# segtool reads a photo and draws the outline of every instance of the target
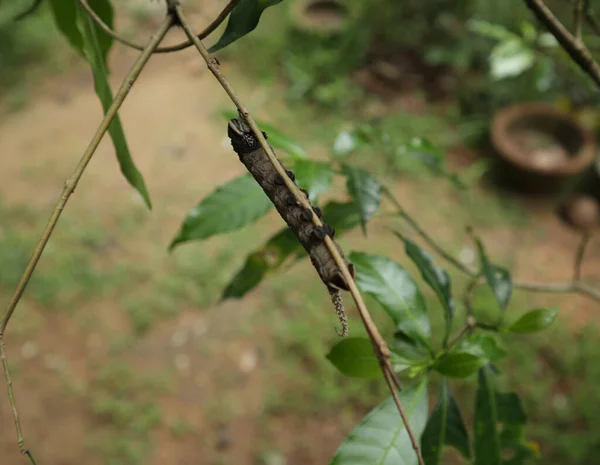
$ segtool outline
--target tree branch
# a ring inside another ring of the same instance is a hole
[[[95,12],[90,6],[87,0],[79,0],[80,4],[99,27],[106,33],[114,39],[126,46],[140,51],[144,51],[144,46],[138,44],[122,37],[110,28]],[[212,33],[226,18],[233,9],[241,0],[230,0],[214,21],[207,26],[203,31],[196,35],[198,39],[202,40]],[[185,49],[194,44],[190,39],[175,45],[156,48],[153,53],[168,53]]]
[[[119,90],[90,143],[71,176],[66,180],[63,191],[47,225],[22,276],[13,296],[0,322],[0,356],[2,363],[8,391],[9,401],[12,408],[14,422],[17,433],[18,443],[21,453],[29,457],[33,465],[35,465],[35,460],[24,444],[23,436],[12,388],[12,383],[3,340],[7,325],[33,273],[46,245],[49,240],[67,202],[74,190],[100,142],[129,92],[151,55],[173,24],[174,20],[172,15],[168,15],[149,41],[143,52],[138,58],[126,76]]]
[[[575,63],[594,80],[597,85],[600,86],[600,65],[596,62],[587,48],[582,42],[577,40],[554,15],[542,0],[524,0],[527,5],[538,19],[558,41],[566,52],[569,54]]]
[[[326,236],[324,241],[350,289],[351,294],[355,302],[364,325],[371,340],[384,376],[409,435],[420,465],[424,465],[424,461],[420,451],[419,444],[407,420],[403,407],[397,394],[395,387],[401,390],[400,382],[394,372],[390,362],[391,352],[378,330],[346,265],[329,236]],[[284,169],[253,118],[237,96],[229,83],[222,73],[218,61],[210,56],[209,52],[195,35],[180,5],[178,0],[168,0],[169,5],[175,8],[180,24],[204,60],[208,68],[228,95],[237,108],[239,113],[246,121],[272,164],[300,205],[306,208],[311,208],[310,203],[284,171]],[[315,226],[322,226],[322,222],[315,213],[311,218]]]

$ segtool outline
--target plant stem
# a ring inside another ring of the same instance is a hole
[[[394,386],[401,390],[401,385],[393,370],[390,362],[391,352],[378,330],[346,265],[330,237],[326,236],[324,241],[348,285],[352,296],[355,302],[364,325],[371,340],[385,379],[389,387],[399,412],[411,439],[412,445],[416,453],[420,465],[424,465],[424,461],[417,441],[407,420],[405,413]],[[311,208],[310,203],[306,197],[286,174],[273,151],[253,118],[244,106],[221,71],[218,61],[212,57],[202,43],[195,35],[178,1],[174,0],[169,0],[169,4],[173,5],[180,23],[189,38],[194,44],[211,72],[236,106],[240,115],[244,118],[275,169],[284,181],[289,190],[304,208]],[[315,213],[311,219],[316,226],[323,226],[321,221]]]
[[[85,169],[92,157],[102,138],[140,73],[155,49],[173,24],[174,20],[172,15],[168,15],[149,41],[143,52],[138,58],[125,78],[119,90],[90,143],[71,176],[66,180],[63,191],[44,231],[23,274],[12,298],[4,314],[0,324],[0,357],[2,361],[3,369],[8,391],[9,401],[12,408],[18,443],[21,453],[28,456],[33,465],[35,465],[35,461],[31,453],[25,446],[21,426],[12,388],[12,382],[4,345],[4,337],[7,325],[17,305],[21,298],[28,283],[62,213],[69,198],[75,189]]]

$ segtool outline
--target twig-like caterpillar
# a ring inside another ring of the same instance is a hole
[[[234,118],[228,124],[228,134],[233,148],[242,162],[270,199],[283,219],[295,234],[298,240],[308,253],[312,263],[323,282],[330,292],[342,325],[342,336],[347,335],[347,325],[341,302],[340,289],[349,290],[348,285],[334,259],[324,243],[325,236],[329,235],[333,239],[335,231],[331,226],[323,222],[323,226],[319,227],[315,226],[312,221],[314,214],[321,218],[321,210],[317,207],[305,208],[299,204],[295,196],[288,188],[254,135],[249,125],[241,118]],[[338,244],[332,241],[345,262],[354,279],[354,266],[348,262]],[[295,178],[292,172],[285,169],[284,165],[278,160],[290,179],[295,182]],[[309,203],[307,192],[301,189]]]

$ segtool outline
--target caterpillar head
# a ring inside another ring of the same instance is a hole
[[[236,153],[240,154],[244,154],[252,152],[260,147],[259,143],[248,123],[240,117],[231,119],[228,125],[228,136]],[[264,137],[267,138],[267,134],[263,132]]]

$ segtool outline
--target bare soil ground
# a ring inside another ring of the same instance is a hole
[[[16,368],[14,385],[27,440],[43,465],[120,463],[90,452],[90,444],[109,434],[128,434],[117,425],[101,421],[90,409],[99,389],[96,378],[103,366],[116,361],[134,365],[137,374],[159,374],[170,381],[162,394],[146,394],[159,402],[166,426],[185,421],[190,430],[177,435],[173,427],[161,426],[151,431],[149,460],[150,464],[254,464],[263,451],[279,450],[290,465],[327,462],[343,437],[364,411],[363,407],[347,412],[315,412],[298,415],[282,412],[265,414],[264,409],[271,387],[279,384],[285,398],[288,382],[268,368],[279,356],[264,340],[272,336],[261,316],[265,297],[261,289],[246,299],[202,308],[187,308],[161,322],[131,345],[112,350],[129,328],[119,299],[99,296],[75,312],[50,312],[26,299],[8,333],[7,348]],[[139,198],[120,175],[109,139],[103,141],[69,204],[53,241],[69,238],[67,227],[84,227],[87,220],[106,229],[111,235],[95,258],[109,269],[129,260],[154,273],[168,272],[170,260],[166,247],[189,209],[216,186],[244,172],[225,139],[224,121],[216,113],[230,107],[226,97],[192,50],[153,58],[120,112],[131,150],[152,194],[154,209],[146,214]],[[0,197],[7,206],[29,205],[45,218],[102,116],[89,73],[83,66],[48,82],[32,98],[28,108],[0,120]],[[498,226],[481,231],[494,257],[512,265],[518,278],[542,281],[569,280],[577,235],[559,222],[548,207],[524,205],[532,213],[528,224],[519,229]],[[433,204],[419,199],[433,188],[402,180],[393,188],[408,209],[449,247],[465,234],[453,215],[458,201],[450,195]],[[599,305],[579,296],[534,295],[535,304],[560,304],[563,322],[576,328],[594,321]],[[9,405],[4,394],[0,402],[0,463],[8,465],[25,464],[17,449]],[[230,63],[222,64],[250,108],[266,115],[265,89],[254,89]],[[384,229],[373,228],[368,240],[353,232],[347,240],[355,246],[385,251],[391,248]],[[584,273],[600,280],[600,240],[590,242]],[[135,55],[120,49],[112,56],[112,76],[115,87]],[[138,217],[137,226],[117,231],[119,221]],[[218,239],[203,248],[208,256],[228,239]],[[13,289],[1,288],[0,303],[5,306]],[[144,293],[144,280],[130,291]],[[32,356],[26,349],[33,341],[38,351]],[[391,255],[405,261],[397,245]],[[40,273],[52,273],[41,264]],[[464,213],[476,225],[477,219]]]

